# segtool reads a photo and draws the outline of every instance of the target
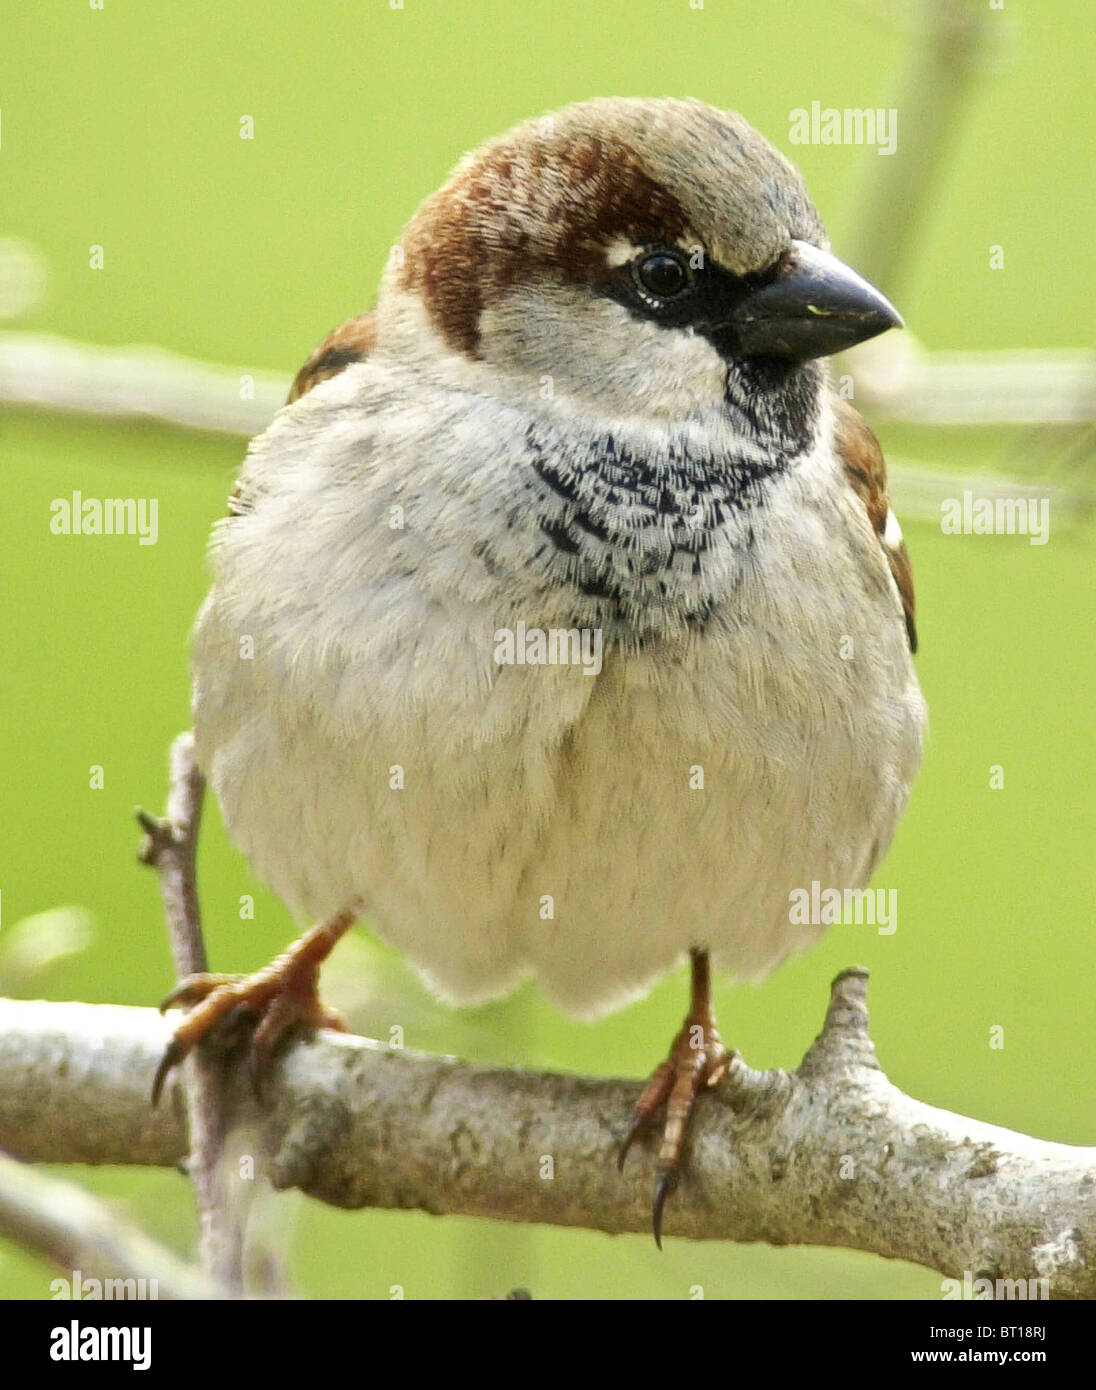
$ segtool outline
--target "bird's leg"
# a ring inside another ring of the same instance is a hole
[[[621,1168],[633,1142],[651,1130],[657,1113],[665,1105],[665,1122],[657,1162],[653,1209],[653,1226],[656,1243],[661,1247],[662,1213],[666,1198],[675,1185],[680,1170],[685,1139],[697,1095],[702,1088],[714,1086],[725,1078],[735,1054],[725,1049],[716,1026],[711,997],[709,957],[707,951],[693,949],[691,955],[691,1004],[683,1026],[672,1044],[668,1058],[652,1075],[635,1106],[632,1124],[618,1154]]]
[[[253,1086],[257,1092],[276,1045],[287,1028],[298,1023],[347,1031],[346,1019],[321,1003],[317,990],[319,967],[355,920],[350,913],[341,913],[310,929],[267,966],[250,976],[201,973],[185,977],[161,1004],[161,1012],[175,1005],[194,1006],[175,1032],[158,1067],[152,1090],[152,1104],[156,1105],[166,1076],[222,1018],[239,1010],[255,1014],[258,1020],[250,1043],[249,1066]]]

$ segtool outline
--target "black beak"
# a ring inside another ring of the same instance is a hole
[[[735,308],[731,320],[740,356],[765,357],[802,361],[834,354],[904,323],[900,315],[882,294],[838,259],[804,242],[795,240],[774,281],[749,293]]]

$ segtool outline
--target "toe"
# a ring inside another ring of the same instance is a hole
[[[644,1088],[634,1108],[631,1125],[618,1153],[618,1169],[622,1169],[628,1153],[633,1144],[652,1128],[655,1116],[669,1096],[674,1085],[675,1067],[670,1059],[658,1066]]]
[[[705,1074],[705,1085],[710,1088],[718,1085],[726,1079],[736,1053],[722,1050],[714,1062],[708,1062]]]
[[[262,1101],[264,1084],[269,1073],[274,1051],[286,1030],[301,1020],[301,1012],[298,1001],[290,994],[280,994],[273,999],[265,1010],[254,1032],[248,1055],[248,1071],[252,1089],[257,1099]]]
[[[161,1014],[172,1007],[189,1007],[200,1002],[221,987],[238,983],[243,977],[239,975],[232,975],[207,972],[202,972],[187,976],[163,999],[159,1006]]]
[[[693,1027],[687,1024],[675,1041],[668,1060],[659,1067],[645,1087],[635,1108],[630,1129],[618,1153],[618,1168],[622,1168],[628,1151],[634,1142],[653,1128],[655,1117],[664,1106],[663,1130],[658,1155],[652,1205],[652,1227],[656,1244],[661,1250],[663,1215],[667,1199],[676,1187],[698,1094],[703,1089],[715,1086],[726,1077],[735,1054],[725,1049],[710,1025],[704,1028],[699,1044]]]
[[[349,1021],[340,1011],[323,1003],[317,996],[313,996],[308,1005],[300,1010],[299,1021],[318,1029],[323,1028],[341,1032],[351,1032]]]

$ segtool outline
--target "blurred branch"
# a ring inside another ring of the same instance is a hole
[[[82,413],[127,417],[138,416],[194,428],[249,436],[265,428],[287,397],[290,376],[198,361],[148,344],[115,348],[76,342],[57,335],[13,331],[0,333],[0,401]]]
[[[837,977],[824,1029],[796,1072],[756,1072],[738,1060],[726,1084],[706,1097],[698,1112],[687,1168],[666,1213],[667,1234],[694,1238],[849,1247],[914,1261],[954,1278],[1048,1279],[1051,1298],[1096,1297],[1096,1150],[1045,1142],[928,1106],[901,1093],[880,1070],[867,1030],[866,971],[854,970]],[[276,1187],[295,1186],[335,1206],[393,1208],[648,1234],[652,1163],[635,1156],[621,1176],[613,1161],[641,1084],[482,1067],[395,1050],[358,1037],[320,1032],[288,1047],[271,1076],[266,1106],[259,1112],[245,1085],[230,1077],[233,1110],[260,1129],[267,1174]],[[153,1112],[146,1097],[172,1026],[152,1010],[0,1000],[0,1143],[26,1159],[55,1162],[172,1164],[186,1151],[178,1085],[172,1078],[165,1093],[172,1103]]]
[[[990,10],[986,0],[922,0],[912,6],[905,0],[899,8],[911,49],[911,64],[896,102],[902,133],[895,157],[871,160],[870,175],[863,180],[846,252],[861,274],[894,295],[901,270],[917,263],[913,250],[920,232],[919,217],[932,203],[932,184],[939,178],[948,145],[960,128],[963,108],[984,58],[994,27],[1003,28],[1001,15]]]
[[[1096,420],[1096,352],[1089,349],[1008,349],[978,352],[943,351],[927,352],[909,332],[872,341],[839,358],[837,375],[848,369],[855,381],[857,405],[906,424],[932,427],[1055,426],[1086,424]]]
[[[225,1157],[229,1118],[224,1088],[223,1068],[209,1056],[194,1055],[186,1062],[186,1089],[189,1119],[190,1151],[187,1170],[194,1186],[199,1216],[199,1251],[202,1267],[211,1284],[227,1296],[238,1297],[243,1293],[243,1222],[239,1203],[231,1201]],[[178,980],[207,969],[196,882],[195,861],[205,783],[194,759],[193,734],[186,732],[173,742],[170,757],[170,789],[165,817],[161,819],[139,810],[136,817],[147,834],[138,855],[142,862],[157,870]]]
[[[78,1186],[37,1173],[26,1166],[0,1153],[0,1234],[55,1262],[73,1281],[77,1270],[86,1285],[89,1279],[121,1281],[140,1280],[155,1290],[148,1296],[163,1299],[208,1299],[212,1292],[198,1273],[167,1248],[158,1243]]]
[[[107,348],[40,334],[0,331],[0,402],[96,415],[143,417],[165,423],[249,437],[265,428],[285,401],[291,378],[286,374],[199,362],[152,346]],[[870,343],[844,359],[864,377],[868,403],[906,422],[939,426],[973,425],[1058,425],[1096,420],[1096,353],[1089,349],[1042,349],[971,352],[926,352],[909,332]],[[241,398],[240,391],[254,387],[254,397]]]
[[[248,437],[264,429],[284,402],[290,380],[285,375],[196,362],[152,347],[104,348],[45,335],[0,333],[0,402],[124,418],[139,417]],[[1096,353],[1088,349],[926,353],[909,332],[867,344],[841,359],[835,371],[852,374],[858,406],[906,424],[936,426],[1076,426],[1096,421]],[[891,475],[903,504],[903,519],[939,522],[941,503],[965,485],[1016,496],[1013,480],[942,473],[914,459],[892,460]],[[1079,476],[1075,468],[1053,499],[1059,521],[1079,508],[1069,484]],[[241,381],[249,377],[255,397],[240,399]]]

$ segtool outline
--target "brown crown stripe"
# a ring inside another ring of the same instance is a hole
[[[486,303],[537,266],[571,280],[590,281],[606,272],[606,247],[620,236],[636,244],[679,240],[688,224],[678,200],[641,168],[630,146],[587,133],[565,142],[526,134],[524,139],[498,141],[470,159],[446,186],[427,200],[413,218],[403,240],[402,287],[419,292],[448,345],[471,356],[478,355],[480,315]]]

